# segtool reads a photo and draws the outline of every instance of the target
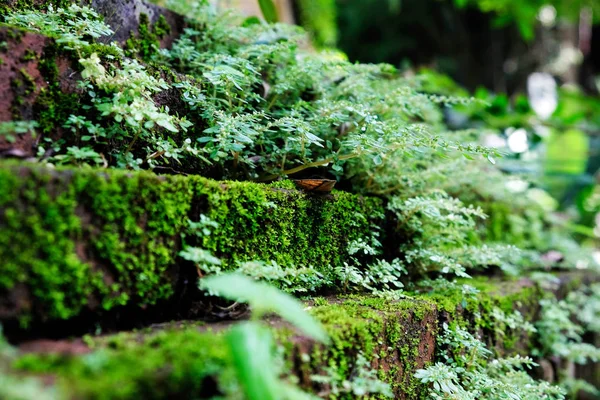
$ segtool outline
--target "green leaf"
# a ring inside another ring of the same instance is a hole
[[[380,166],[383,162],[383,160],[380,154],[378,154],[373,157],[373,162],[376,166]]]
[[[274,23],[279,22],[279,19],[276,7],[272,0],[258,0],[261,11],[266,21],[270,23]]]
[[[329,339],[326,333],[318,322],[313,319],[304,309],[303,304],[296,299],[272,286],[262,282],[258,282],[248,277],[238,273],[229,273],[216,276],[212,276],[202,279],[200,283],[202,289],[208,290],[230,300],[248,303],[253,310],[260,315],[266,312],[274,312],[292,324],[308,336],[323,343],[327,343]]]
[[[311,394],[304,392],[297,387],[291,384],[279,380],[279,390],[281,394],[281,397],[287,400],[316,400],[320,399],[320,398]]]
[[[275,400],[280,398],[278,377],[274,366],[272,354],[273,340],[268,329],[255,322],[245,322],[236,325],[227,333],[226,338],[232,357],[235,370],[247,399],[252,400]]]
[[[243,21],[243,22],[241,26],[244,27],[246,27],[254,25],[261,24],[261,23],[260,19],[254,16],[252,16],[247,18]]]
[[[527,42],[531,42],[532,39],[533,41],[534,35],[534,24],[530,21],[526,21],[518,20],[517,23],[518,28],[521,35],[523,39]]]
[[[212,265],[221,265],[221,260],[213,255],[211,252],[201,248],[188,246],[179,253],[179,256],[186,260],[196,263],[204,263]]]

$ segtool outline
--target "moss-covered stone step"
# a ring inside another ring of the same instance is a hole
[[[381,200],[337,191],[325,196],[313,195],[295,189],[292,182],[279,182],[269,185],[246,182],[219,182],[195,176],[159,176],[152,173],[86,169],[51,169],[40,166],[2,163],[0,167],[0,301],[0,322],[15,318],[24,323],[31,318],[41,320],[70,318],[83,312],[109,310],[117,306],[132,305],[144,307],[166,299],[171,299],[196,286],[197,270],[177,256],[182,247],[181,233],[185,233],[190,221],[199,221],[202,214],[219,224],[210,235],[186,239],[222,258],[224,270],[236,268],[236,261],[253,260],[274,261],[286,268],[312,266],[327,277],[349,257],[347,249],[351,242],[369,235],[374,226],[382,226],[384,209]]]
[[[505,354],[527,354],[531,340],[528,334],[519,328],[511,329],[495,319],[496,308],[508,314],[519,308],[529,321],[535,321],[541,292],[530,280],[500,282],[481,279],[472,283],[482,291],[475,297],[465,296],[459,286],[441,292],[421,294],[398,300],[369,296],[317,297],[307,301],[308,311],[322,323],[332,339],[329,346],[318,345],[275,317],[267,319],[284,351],[285,371],[305,389],[324,397],[331,393],[332,385],[312,380],[313,375],[329,376],[334,370],[341,379],[350,380],[357,376],[357,360],[363,356],[377,373],[379,379],[390,384],[397,399],[414,399],[422,397],[426,388],[414,378],[415,371],[426,366],[434,361],[436,341],[443,323],[456,322],[479,334],[488,345]],[[40,340],[21,344],[18,358],[12,363],[13,373],[40,376],[60,387],[74,399],[139,399],[208,398],[240,390],[222,334],[232,322],[205,324],[194,322],[176,322],[149,327],[143,331],[59,341]],[[338,398],[356,398],[351,395],[342,395]]]

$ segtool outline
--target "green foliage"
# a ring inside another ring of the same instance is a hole
[[[437,330],[433,320],[410,332],[402,332],[402,323],[438,309],[455,318],[460,307],[473,314],[475,324],[508,347],[518,331],[527,336],[536,333],[527,316],[513,310],[511,301],[478,296],[477,282],[447,281],[442,276],[466,278],[485,267],[496,267],[513,276],[541,263],[540,251],[557,250],[565,254],[565,266],[591,266],[574,241],[559,232],[562,227],[546,214],[553,208],[552,199],[530,183],[509,177],[494,166],[501,152],[482,145],[485,132],[470,127],[489,119],[488,126],[499,131],[533,117],[523,101],[515,105],[520,115],[515,116],[506,98],[478,93],[478,99],[464,98],[462,90],[430,72],[416,78],[405,77],[390,65],[352,64],[338,54],[305,50],[303,32],[290,26],[252,22],[231,14],[216,15],[206,2],[166,1],[160,3],[188,14],[187,28],[167,50],[158,48],[165,21],[151,29],[146,17],[125,48],[93,42],[112,33],[92,9],[73,5],[41,12],[11,12],[4,21],[55,38],[57,53],[68,54],[81,78],[77,93],[65,99],[57,86],[47,95],[51,104],[40,117],[39,161],[51,164],[165,171],[228,179],[269,181],[288,176],[307,176],[312,172],[336,178],[344,188],[380,199],[339,192],[320,197],[296,191],[289,181],[266,186],[240,182],[215,182],[197,176],[169,177],[112,171],[104,176],[82,169],[67,180],[41,175],[21,183],[8,172],[0,173],[0,209],[5,220],[0,237],[0,257],[9,261],[1,268],[0,289],[7,292],[23,284],[31,294],[33,309],[19,310],[22,325],[31,317],[66,319],[78,315],[92,299],[105,309],[131,304],[144,306],[172,297],[178,264],[198,269],[202,288],[228,299],[250,303],[254,321],[236,325],[219,338],[208,369],[186,356],[182,364],[193,372],[173,371],[183,390],[199,391],[213,367],[236,379],[248,399],[307,398],[286,377],[276,353],[276,340],[259,318],[273,311],[312,339],[332,344],[311,356],[329,365],[311,381],[328,390],[328,396],[392,396],[391,390],[369,366],[380,355],[398,348],[398,357],[406,357],[423,333]],[[459,317],[439,340],[441,362],[417,371],[416,377],[432,386],[432,398],[563,398],[561,390],[531,379],[524,370],[534,363],[526,357],[494,359],[484,343],[462,328],[464,321]],[[580,362],[598,358],[597,349],[581,342],[583,327],[570,320],[575,306],[582,310],[579,322],[596,330],[597,299],[588,293],[560,302],[545,301],[538,326],[542,355],[555,354]],[[370,292],[369,308],[349,299],[343,306],[326,304],[315,312],[329,327],[327,332],[305,313],[303,305],[280,290],[291,293]],[[68,372],[119,399],[151,392],[141,378],[113,393],[109,381],[91,382],[84,372]],[[87,369],[130,366],[134,351],[123,355],[96,353],[86,361]],[[0,133],[9,141],[34,129],[33,121],[3,123]],[[444,112],[463,112],[473,123],[462,130],[450,130],[444,124]],[[153,371],[177,353],[156,351],[141,370]],[[580,122],[591,114],[566,105],[559,112],[563,121]],[[404,303],[405,287],[415,288],[415,277],[427,277],[416,294],[425,301]],[[260,1],[266,20],[277,19],[272,1]],[[221,393],[235,393],[235,382],[218,381]],[[66,134],[53,141],[52,126],[60,127]],[[324,44],[334,40],[331,31],[316,39]],[[334,332],[338,323],[349,327],[348,332]],[[349,363],[347,352],[359,355]],[[203,346],[215,345],[195,338]]]
[[[374,370],[372,370],[370,364],[362,353],[358,353],[354,369],[351,374],[352,378],[349,380],[344,379],[335,368],[329,367],[324,368],[326,375],[315,375],[311,376],[311,380],[316,383],[328,386],[331,388],[328,394],[331,397],[336,397],[348,393],[357,397],[380,394],[385,397],[394,399],[394,395],[389,385],[383,382],[378,379]]]
[[[541,344],[540,355],[555,355],[580,364],[599,361],[600,357],[600,349],[591,344],[582,342],[582,335],[586,332],[598,332],[600,327],[597,322],[600,315],[600,298],[598,294],[598,283],[588,288],[583,287],[579,290],[570,293],[565,300],[547,299],[541,301],[542,313],[540,320],[535,324],[540,334],[540,340]]]
[[[434,399],[496,399],[500,398],[515,399],[565,399],[564,394],[561,389],[546,382],[534,380],[525,370],[536,365],[529,357],[514,356],[509,358],[488,359],[492,354],[480,340],[467,331],[457,325],[450,327],[445,324],[443,334],[438,339],[440,350],[439,356],[443,361],[416,372],[414,376],[430,386],[429,396]]]
[[[314,44],[319,47],[335,47],[337,40],[337,9],[335,0],[302,0],[298,2],[302,26],[309,32]]]
[[[436,104],[449,104],[463,100],[423,95],[409,82],[401,78],[391,66],[354,65],[333,57],[301,51],[298,46],[303,37],[297,30],[281,25],[252,24],[244,25],[235,17],[214,15],[200,4],[194,14],[196,20],[174,44],[170,50],[162,49],[154,54],[149,68],[127,58],[116,45],[107,46],[111,51],[95,52],[86,38],[109,34],[110,30],[100,22],[93,11],[85,7],[51,10],[45,14],[32,12],[10,15],[7,21],[15,25],[35,29],[57,38],[57,43],[77,52],[86,96],[82,101],[97,112],[71,116],[62,123],[73,129],[77,140],[87,143],[78,153],[73,145],[56,147],[59,158],[53,161],[98,164],[100,160],[111,166],[133,169],[175,166],[195,172],[207,171],[227,177],[272,179],[278,176],[297,173],[308,168],[330,165],[333,174],[356,180],[367,179],[376,171],[380,174],[386,163],[398,163],[417,151],[492,155],[493,151],[480,146],[452,141],[449,135],[439,135],[437,128],[423,123],[440,121]],[[178,110],[185,118],[155,104],[156,95],[181,96],[185,106]],[[188,76],[169,74],[163,79],[156,77],[155,69],[173,71]]]
[[[305,292],[314,293],[324,286],[328,286],[333,284],[326,277],[315,268],[311,266],[307,267],[293,268],[284,268],[273,261],[268,262],[260,261],[246,261],[239,262],[237,272],[256,279],[271,282],[286,292],[291,293],[300,293]]]
[[[404,200],[400,197],[393,197],[388,204],[388,209],[395,213],[398,221],[396,231],[403,236],[405,243],[399,247],[406,258],[406,262],[418,271],[438,271],[443,274],[450,274],[468,278],[467,268],[472,270],[489,266],[496,266],[515,275],[514,265],[521,262],[518,249],[508,246],[481,244],[473,233],[476,226],[475,218],[483,219],[487,218],[482,210],[471,205],[465,206],[460,200],[451,197],[441,191],[434,191],[427,196],[412,197]]]
[[[540,301],[541,309],[540,319],[535,324],[539,333],[540,347],[533,350],[535,355],[546,357],[553,356],[579,364],[584,365],[590,363],[596,363],[600,358],[600,348],[592,344],[583,341],[583,335],[589,333],[597,334],[600,330],[600,291],[600,285],[596,283],[589,286],[583,286],[569,293],[565,299],[559,300],[551,297]],[[599,394],[599,389],[588,382],[582,380],[574,379],[560,370],[559,384],[575,399],[579,390],[589,393],[593,396]]]
[[[43,13],[32,11],[20,13],[17,12],[6,15],[3,21],[7,24],[26,28],[30,30],[37,31],[45,35],[56,38],[57,43],[61,44],[65,49],[77,51],[90,45],[90,39],[96,39],[103,36],[111,35],[113,32],[107,25],[100,21],[100,18],[96,12],[87,7],[82,7],[72,3],[68,8],[63,8],[59,7],[56,9],[49,3],[47,12]]]
[[[83,55],[79,60],[89,108],[96,111],[86,116],[71,115],[63,125],[78,137],[78,145],[51,143],[56,154],[46,160],[50,162],[115,166],[130,169],[167,167],[225,177],[266,180],[301,173],[310,168],[326,168],[341,181],[349,181],[355,190],[391,196],[390,207],[401,221],[399,230],[406,239],[400,249],[406,260],[422,272],[434,270],[466,276],[466,269],[480,262],[509,265],[493,254],[493,247],[481,247],[477,255],[478,239],[471,233],[476,224],[474,218],[483,218],[483,213],[461,206],[460,201],[440,189],[439,178],[451,179],[463,165],[460,158],[480,154],[491,161],[499,154],[478,144],[478,132],[451,132],[444,130],[439,105],[471,105],[473,100],[445,95],[423,94],[418,80],[405,80],[389,65],[358,65],[324,54],[305,53],[297,47],[303,36],[297,31],[281,25],[243,24],[235,16],[214,14],[204,5],[200,4],[188,14],[195,19],[170,50],[162,49],[152,54],[150,68],[128,59],[113,45],[120,61],[116,64],[114,56],[85,51],[85,43],[79,46]],[[202,245],[181,254],[185,259],[206,266],[205,272],[218,271],[221,267],[211,255],[219,256],[209,244],[211,238],[201,238]],[[340,279],[372,290],[381,270],[371,277],[350,263]],[[12,22],[23,20],[29,25],[58,25],[65,12],[61,10],[48,17],[32,13],[13,16]],[[155,97],[167,93],[182,97],[184,118],[155,105]],[[400,288],[400,269],[387,274],[393,287]],[[153,69],[165,67],[184,75],[169,75],[152,73]],[[44,28],[52,35],[76,35],[80,33]],[[96,17],[90,9],[74,9],[93,21]],[[281,261],[255,257],[252,261],[272,263],[286,267]],[[185,7],[175,0],[164,4],[176,8]],[[331,276],[323,276],[324,286],[333,280]],[[472,178],[476,173],[474,168],[464,179]],[[316,277],[311,287],[317,288]]]
[[[201,288],[207,290],[212,294],[227,298],[231,300],[248,303],[253,312],[254,318],[258,319],[268,312],[274,312],[292,324],[308,336],[322,342],[327,342],[327,335],[318,324],[304,312],[302,304],[290,296],[265,283],[255,281],[240,274],[223,274],[205,278],[200,281]]]
[[[17,135],[29,134],[35,137],[35,129],[39,125],[34,121],[11,121],[7,122],[0,122],[0,137],[2,137],[9,143],[14,143],[17,139]]]
[[[278,16],[277,9],[273,1],[274,0],[258,0],[259,5],[262,13],[266,21],[270,23],[275,23],[280,21]]]
[[[233,364],[248,400],[257,400],[261,399],[274,400],[281,397],[280,383],[277,375],[273,369],[272,349],[273,340],[269,331],[261,325],[251,322],[235,325],[228,333],[226,339],[233,358]]]
[[[213,396],[220,395],[230,399],[240,395],[239,383],[232,368],[232,360],[223,335],[214,332],[206,333],[198,332],[198,327],[192,327],[180,330],[173,328],[156,332],[141,339],[138,333],[117,335],[109,338],[104,344],[101,338],[92,339],[92,344],[97,347],[93,352],[77,357],[58,354],[39,354],[33,353],[22,355],[11,365],[15,370],[41,374],[54,374],[56,378],[56,385],[71,395],[80,398],[100,400],[116,399],[120,400],[145,398],[153,400],[194,396],[201,398],[203,393]]]
[[[529,0],[525,1],[505,0],[454,0],[454,4],[459,7],[463,7],[470,4],[476,5],[479,9],[485,12],[492,12],[496,14],[496,26],[502,26],[512,22],[516,24],[523,38],[530,40],[533,38],[538,15],[542,6],[552,6],[556,10],[558,17],[565,17],[573,19],[577,19],[581,10],[588,7],[595,15],[600,11],[599,4],[593,0]]]
[[[282,382],[279,378],[280,372],[276,370],[272,355],[273,339],[268,329],[259,322],[264,313],[273,312],[277,314],[308,336],[320,342],[327,343],[329,339],[326,333],[318,323],[304,311],[303,305],[299,301],[269,285],[235,273],[215,276],[205,278],[200,281],[200,287],[206,290],[211,294],[227,298],[231,300],[248,303],[252,311],[254,321],[236,325],[227,333],[226,338],[233,360],[233,365],[248,400],[312,398],[292,386]]]

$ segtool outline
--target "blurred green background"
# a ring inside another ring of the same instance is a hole
[[[600,165],[600,21],[600,0],[294,0],[293,7],[295,18],[311,35],[315,48],[337,48],[352,61],[392,64],[404,74],[422,80],[423,91],[447,95],[473,96],[488,103],[486,107],[455,107],[446,111],[446,122],[453,129],[475,128],[489,130],[485,144],[499,147],[506,155],[500,162],[501,168],[509,173],[522,175],[557,199],[560,211],[576,214],[581,225],[573,229],[590,238],[596,238],[594,230],[599,231],[596,221],[600,211],[600,189],[597,185]]]

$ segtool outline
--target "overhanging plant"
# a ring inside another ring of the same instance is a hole
[[[318,322],[305,312],[302,304],[296,299],[265,283],[256,281],[238,273],[228,273],[205,278],[200,281],[200,286],[211,294],[220,296],[235,301],[248,303],[252,311],[251,320],[234,325],[226,334],[226,341],[232,357],[234,368],[244,393],[249,400],[309,399],[313,397],[280,378],[281,371],[276,366],[274,354],[275,342],[269,329],[261,320],[268,313],[276,313],[307,336],[321,343],[328,343],[329,338]]]

